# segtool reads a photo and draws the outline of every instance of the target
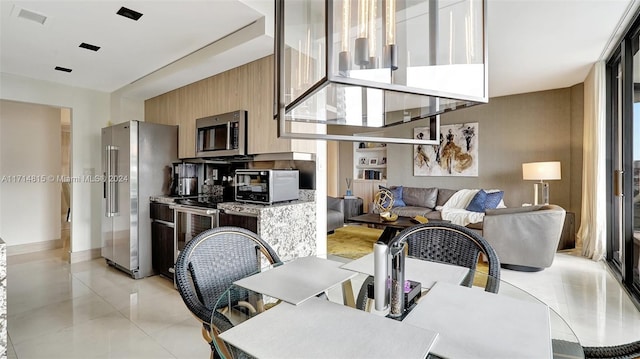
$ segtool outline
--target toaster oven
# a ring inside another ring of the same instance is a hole
[[[238,169],[235,173],[234,185],[235,187],[235,200],[241,202],[269,204],[286,201],[297,200],[299,197],[299,170],[262,169],[258,170],[246,169]]]

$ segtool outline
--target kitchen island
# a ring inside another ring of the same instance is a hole
[[[216,203],[210,208],[198,206],[185,213],[178,211],[177,197],[163,196],[151,197],[152,239],[152,261],[155,272],[173,280],[173,267],[179,251],[187,241],[202,231],[213,226],[238,226],[256,233],[273,247],[283,261],[302,256],[317,255],[316,230],[316,214],[315,191],[309,190],[300,190],[299,200],[268,205],[233,202]],[[193,214],[194,209],[212,212],[209,226],[203,226],[203,215]],[[199,225],[186,228],[188,223]]]
[[[298,257],[317,255],[316,234],[316,202],[307,198],[301,200],[274,204],[270,205],[230,202],[218,203],[217,208],[226,214],[241,216],[255,217],[257,224],[257,234],[275,250],[283,261]]]

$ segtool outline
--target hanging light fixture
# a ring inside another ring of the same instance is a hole
[[[289,138],[339,140],[418,144],[437,144],[439,140],[439,115],[445,112],[488,101],[485,17],[485,0],[465,0],[442,3],[436,0],[276,0],[275,27],[275,101],[274,116],[279,122],[279,136]],[[413,139],[413,127],[425,124],[411,123],[420,120],[427,123],[431,130],[429,138]]]

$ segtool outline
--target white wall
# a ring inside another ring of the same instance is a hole
[[[140,100],[128,98],[126,94],[126,88],[118,90],[110,94],[110,120],[112,124],[116,124],[128,121],[144,121],[144,100]]]
[[[101,128],[106,126],[110,119],[110,94],[78,88],[1,73],[0,78],[0,99],[70,108],[72,112],[72,175],[80,177],[84,174],[89,174],[93,171],[99,175],[101,165],[100,134]],[[73,183],[71,197],[73,210],[72,217],[72,234],[71,249],[73,253],[101,247],[101,203],[102,185],[98,183],[81,183]],[[4,209],[0,214],[4,216],[8,209]],[[29,139],[24,137],[23,142],[27,143]],[[6,191],[2,191],[0,195],[4,196]]]
[[[61,228],[60,215],[60,183],[50,180],[49,175],[56,176],[61,173],[61,141],[60,108],[7,101],[0,101],[0,170],[2,193],[0,197],[0,206],[3,214],[0,218],[0,235],[9,247],[17,245],[60,239]]]

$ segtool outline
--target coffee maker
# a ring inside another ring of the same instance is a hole
[[[198,196],[198,169],[197,164],[191,163],[174,163],[173,168],[173,179],[172,194],[176,196]]]

